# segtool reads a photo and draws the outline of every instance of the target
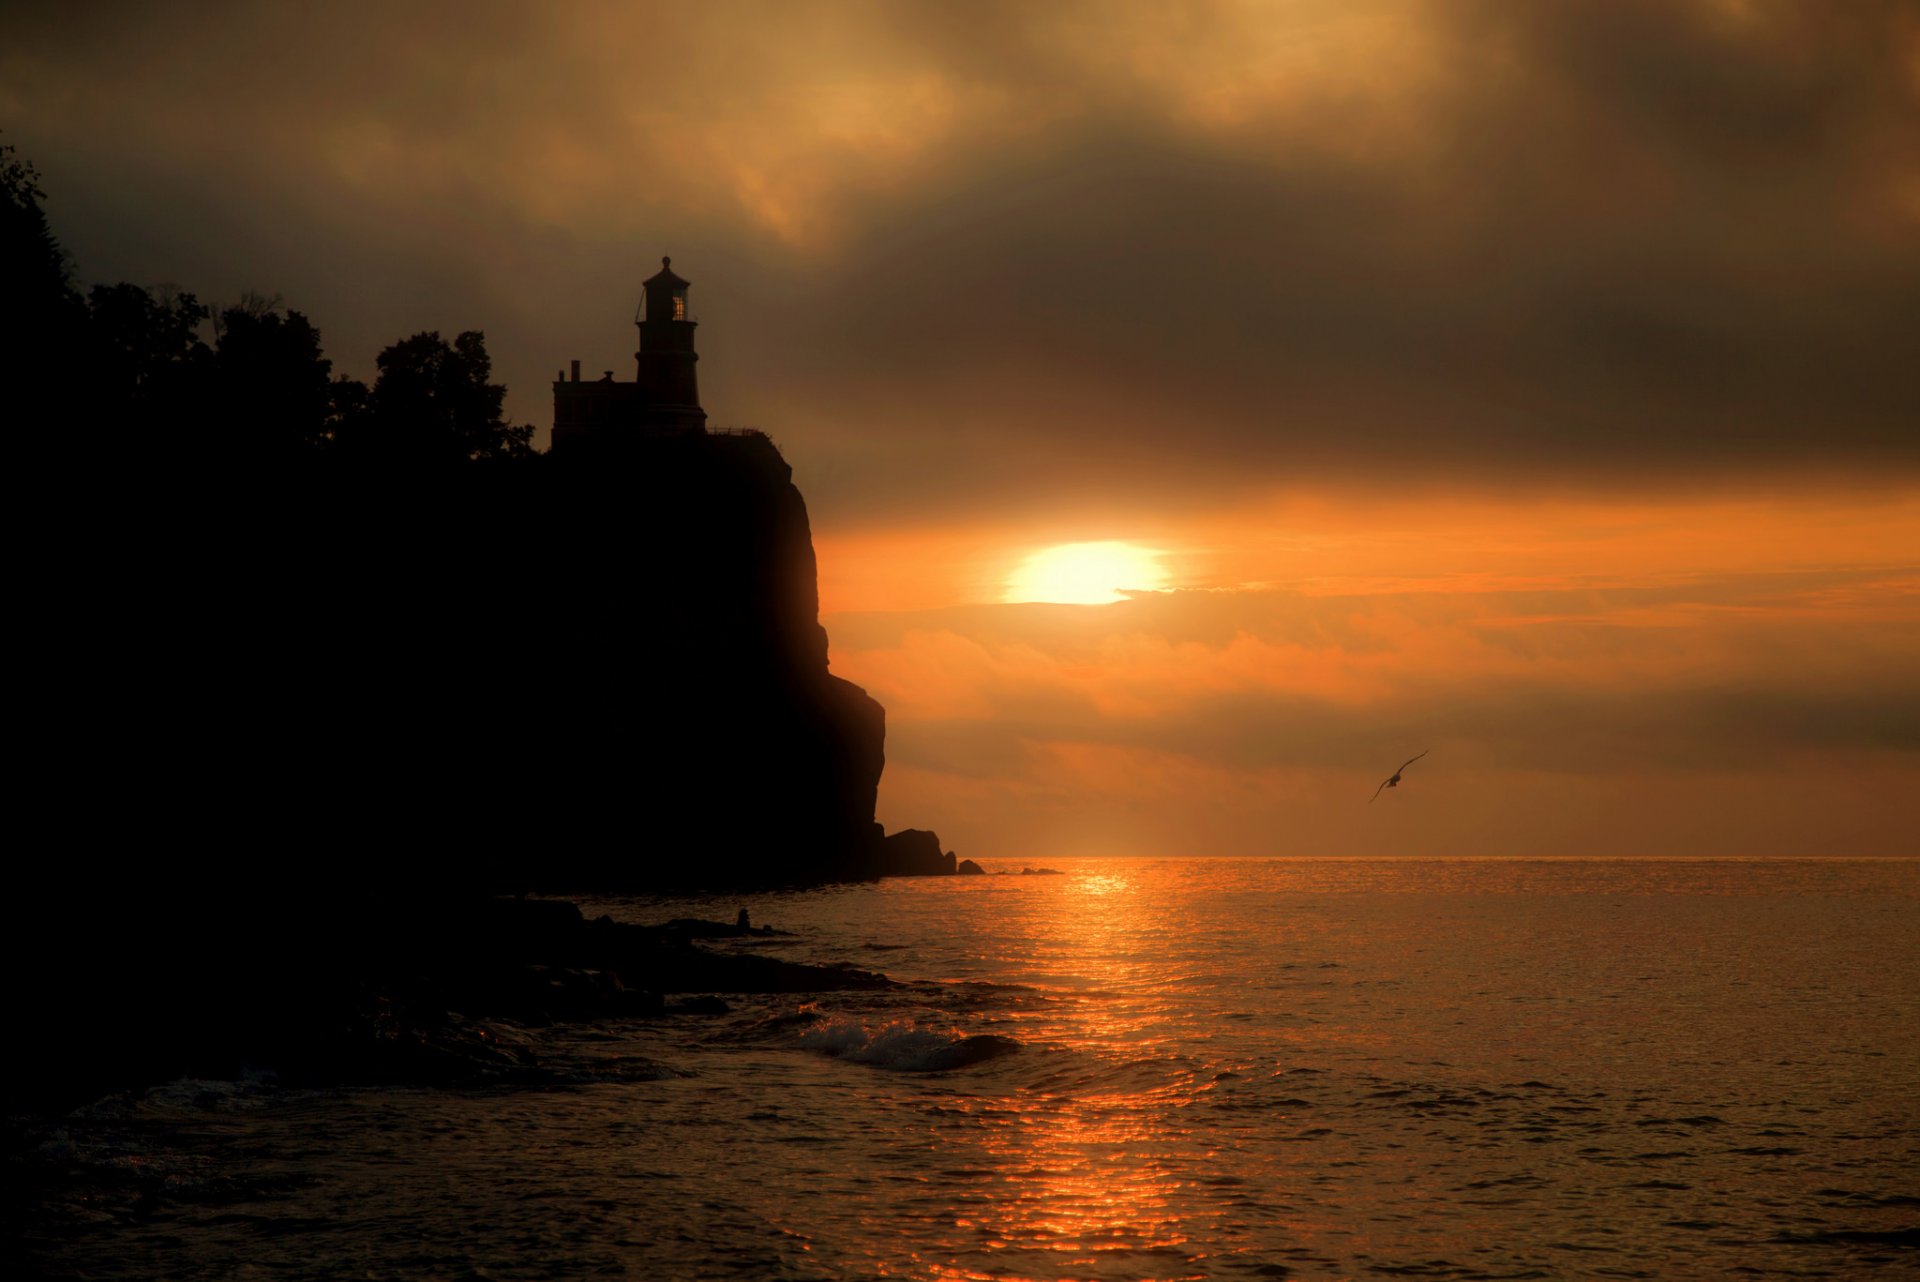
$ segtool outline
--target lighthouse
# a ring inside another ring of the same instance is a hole
[[[694,336],[697,325],[689,305],[690,283],[672,271],[670,258],[663,257],[661,270],[642,283],[642,299],[634,318],[638,336],[634,382],[617,381],[609,369],[599,379],[582,381],[579,360],[572,361],[570,371],[562,371],[554,384],[553,449],[573,451],[591,441],[605,442],[613,438],[673,436],[704,433],[706,416],[699,403]]]

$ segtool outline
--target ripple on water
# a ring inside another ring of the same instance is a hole
[[[1920,955],[1920,877],[1875,864],[1849,883],[1830,866],[1383,860],[1372,864],[1108,861],[1054,878],[915,879],[825,892],[635,907],[646,920],[750,912],[793,932],[780,945],[796,960],[886,959],[899,990],[734,1001],[729,1014],[523,1035],[562,1080],[536,1090],[287,1092],[262,1083],[184,1083],[105,1103],[34,1132],[21,1161],[42,1177],[23,1245],[42,1272],[160,1278],[397,1276],[850,1278],[1723,1277],[1738,1271],[1846,1276],[1919,1273],[1911,1102],[1920,1086],[1910,1028],[1920,1017],[1920,974],[1884,959]]]

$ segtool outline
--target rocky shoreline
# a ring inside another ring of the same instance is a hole
[[[571,900],[499,897],[440,903],[363,902],[332,937],[302,928],[267,968],[236,956],[229,965],[192,975],[155,970],[134,979],[138,989],[61,1011],[34,1079],[11,1091],[15,1109],[61,1112],[118,1090],[138,1090],[182,1077],[225,1079],[263,1077],[288,1085],[455,1085],[493,1081],[540,1082],[547,1076],[523,1029],[613,1019],[654,1019],[727,1012],[724,995],[828,992],[892,987],[887,976],[853,967],[812,965],[704,946],[702,941],[774,933],[740,924],[684,918],[652,927],[585,917]],[[139,1003],[138,1019],[128,1019],[127,999]]]

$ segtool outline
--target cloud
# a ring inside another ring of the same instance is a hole
[[[486,328],[522,416],[544,421],[542,379],[570,356],[622,368],[635,286],[657,252],[672,252],[697,283],[706,399],[716,418],[771,427],[800,464],[816,508],[837,520],[1181,502],[1290,481],[1498,487],[1687,485],[1759,474],[1912,475],[1920,458],[1909,337],[1920,328],[1920,24],[1908,6],[1606,0],[1562,5],[1301,3],[1175,7],[1146,3],[902,4],[460,6],[24,6],[0,21],[0,121],[50,174],[55,219],[89,273],[178,279],[210,296],[268,287],[312,313],[349,369],[409,328]]]
[[[1811,610],[1790,585],[1733,581],[1692,584],[1691,589],[1322,597],[1283,592],[1173,593],[1106,608],[981,606],[915,615],[831,619],[837,669],[866,684],[893,711],[896,759],[913,761],[917,742],[949,736],[934,751],[972,771],[1017,772],[1027,744],[1045,739],[1149,747],[1240,769],[1309,764],[1363,766],[1384,749],[1381,736],[1439,734],[1474,743],[1486,763],[1549,770],[1602,771],[1652,763],[1681,770],[1830,751],[1920,751],[1920,676],[1908,659],[1920,631],[1911,576],[1880,589],[1904,592],[1904,619],[1853,631],[1830,609]]]
[[[990,605],[837,614],[828,618],[836,671],[864,684],[890,708],[886,807],[1016,853],[1067,853],[1089,841],[1187,853],[1817,853],[1830,849],[1895,853],[1906,840],[1895,802],[1920,756],[1920,577],[1911,559],[1911,504],[1881,511],[1782,509],[1785,548],[1739,542],[1740,521],[1723,508],[1639,512],[1650,534],[1724,522],[1723,540],[1667,541],[1664,561],[1648,564],[1635,523],[1585,510],[1587,540],[1558,575],[1513,572],[1535,549],[1501,544],[1509,513],[1486,512],[1477,531],[1463,522],[1446,550],[1395,578],[1318,575],[1316,563],[1297,564],[1298,585],[1143,593],[1113,606]],[[1426,747],[1418,827],[1356,818],[1352,809],[1395,763]],[[1478,549],[1479,573],[1446,572],[1464,549]],[[1835,846],[1820,843],[1815,815],[1831,819]],[[1876,545],[1866,533],[1906,528]]]
[[[545,423],[550,370],[626,368],[637,287],[663,252],[694,282],[704,400],[715,421],[766,427],[785,448],[814,515],[836,667],[889,706],[888,816],[997,848],[1470,853],[1899,851],[1916,741],[1914,510],[1920,423],[1920,17],[1909,3],[1808,0],[1303,0],[1168,6],[1156,0],[638,4],[307,5],[222,0],[191,6],[67,1],[0,11],[0,129],[46,172],[50,214],[87,280],[175,281],[209,299],[278,292],[320,324],[338,368],[370,377],[379,347],[415,330],[484,328],[517,417]],[[993,605],[1008,569],[1037,546],[1105,538],[1162,546],[1181,590],[1098,609]],[[1352,808],[1395,760],[1428,745],[1417,804]]]

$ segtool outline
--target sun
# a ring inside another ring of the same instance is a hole
[[[1106,604],[1126,600],[1125,590],[1156,590],[1165,586],[1169,576],[1160,564],[1161,551],[1122,541],[1098,541],[1055,545],[1029,554],[1008,576],[1002,598],[1004,602],[1041,602],[1071,604]]]

